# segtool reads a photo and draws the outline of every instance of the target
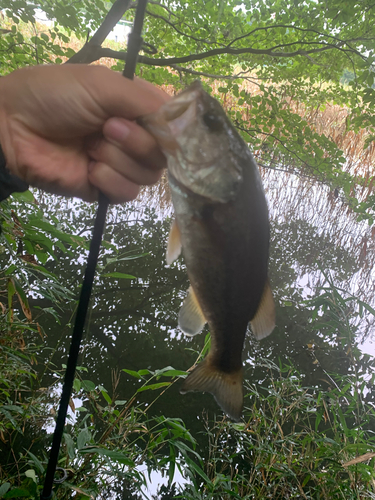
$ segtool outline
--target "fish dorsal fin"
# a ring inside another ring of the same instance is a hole
[[[171,226],[167,246],[166,261],[169,266],[175,259],[177,259],[181,252],[181,243],[180,232],[175,218]]]
[[[187,392],[194,391],[210,392],[215,398],[217,402],[226,413],[234,420],[238,421],[241,416],[243,404],[242,367],[238,370],[232,373],[223,372],[211,364],[208,357],[199,364],[186,378],[180,391],[183,394]]]
[[[266,283],[261,300],[256,313],[254,317],[250,322],[251,327],[252,331],[257,339],[260,340],[268,336],[273,330],[275,326],[275,306],[273,297],[270,285],[268,279],[267,279]]]
[[[179,313],[179,318],[178,322],[179,326],[184,333],[189,336],[193,336],[199,333],[203,328],[206,322],[206,320],[204,316],[192,287],[190,287],[186,298]]]

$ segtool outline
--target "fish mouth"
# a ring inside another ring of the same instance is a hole
[[[205,92],[200,82],[196,81],[185,90],[171,100],[162,105],[156,113],[142,117],[138,122],[153,136],[168,160],[168,173],[189,191],[212,200],[223,203],[234,199],[242,179],[242,171],[236,163],[228,166],[224,156],[230,154],[230,149],[226,139],[228,133],[226,126],[218,133],[209,126],[205,119],[207,112],[212,110],[214,114],[225,114],[217,102],[219,109],[212,107],[212,101],[216,101]]]
[[[137,118],[137,123],[147,130],[157,141],[162,150],[167,154],[176,157],[180,149],[177,137],[182,135],[187,126],[193,122],[197,118],[196,103],[201,95],[203,90],[199,81],[195,81],[191,86],[169,101],[162,105],[158,111],[152,114]]]
[[[178,136],[182,135],[185,129],[192,123],[193,123],[197,116],[196,103],[196,99],[192,99],[191,101],[185,100],[181,102],[179,108],[175,114],[172,119],[168,120],[168,125],[170,129],[171,134],[177,139]]]
[[[164,104],[160,109],[162,113],[164,118],[167,122],[171,122],[177,119],[181,118],[182,115],[192,107],[191,104],[197,101],[202,94],[203,89],[199,81],[196,81],[188,88],[182,92],[171,101]]]
[[[193,123],[197,118],[197,106],[203,91],[202,87],[199,81],[196,81],[187,89],[180,94],[172,101],[165,104],[161,110],[163,115],[163,119],[167,122],[171,134],[176,140],[178,136],[183,134],[187,127]]]

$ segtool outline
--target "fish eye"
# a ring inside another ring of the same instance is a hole
[[[203,116],[203,120],[204,122],[208,127],[211,131],[219,131],[221,130],[223,125],[222,122],[221,118],[219,117],[215,114],[211,112],[206,112]]]

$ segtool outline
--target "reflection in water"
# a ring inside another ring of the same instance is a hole
[[[269,173],[264,174],[266,190],[271,208],[272,234],[270,262],[270,278],[277,306],[277,327],[270,337],[258,344],[250,334],[246,338],[244,354],[245,362],[245,380],[267,386],[269,368],[257,362],[264,357],[276,364],[291,362],[304,375],[306,384],[328,387],[332,384],[326,372],[344,375],[353,369],[353,360],[347,346],[357,344],[322,321],[319,327],[311,319],[311,310],[302,301],[319,296],[325,275],[333,277],[335,284],[346,289],[355,283],[360,284],[363,295],[373,287],[369,256],[360,264],[358,242],[367,232],[366,228],[353,222],[321,189],[296,182],[296,178]],[[206,331],[191,340],[176,330],[178,312],[189,286],[182,259],[170,266],[165,265],[165,247],[170,223],[161,212],[146,207],[142,201],[122,207],[112,207],[109,213],[104,247],[101,253],[100,262],[83,350],[81,364],[89,369],[90,380],[105,387],[113,399],[129,400],[140,385],[138,380],[121,372],[123,368],[137,370],[146,368],[154,370],[169,366],[185,371],[194,364],[203,346]],[[181,396],[178,381],[152,404],[152,413],[171,417],[182,418],[200,442],[203,449],[207,438],[197,432],[203,429],[203,411],[211,418],[222,413],[210,395],[193,393]],[[64,227],[67,223],[80,235],[91,229],[94,211],[92,206],[59,199],[55,215]],[[58,329],[52,317],[45,317],[43,325],[48,335],[48,344],[55,349],[52,360],[59,368],[65,358],[74,303],[63,309],[61,323],[67,327]],[[47,263],[78,296],[84,260],[80,255],[71,256],[60,254],[57,263]],[[147,406],[155,399],[155,392],[147,391],[136,397]],[[115,273],[122,273],[135,276],[132,280],[106,276]],[[364,322],[357,331],[362,334],[369,331],[371,324]],[[371,363],[367,357],[362,357],[363,369],[370,369]],[[45,375],[44,386],[52,381]],[[318,202],[319,214],[312,209]],[[348,303],[347,318],[352,312]],[[164,210],[171,211],[167,203]],[[357,281],[352,280],[357,272]]]
[[[182,258],[169,267],[165,263],[165,248],[170,222],[165,216],[171,211],[167,198],[163,209],[156,209],[158,196],[145,203],[145,196],[136,203],[110,209],[104,244],[102,248],[82,351],[80,376],[95,388],[104,387],[120,412],[135,398],[139,426],[131,427],[127,418],[119,423],[119,436],[135,440],[140,459],[137,464],[145,463],[143,453],[154,436],[141,433],[143,424],[149,417],[181,418],[198,442],[200,454],[206,457],[211,434],[207,432],[214,418],[219,423],[223,416],[211,395],[196,393],[179,395],[180,379],[167,388],[136,393],[143,381],[121,370],[160,369],[169,366],[184,371],[194,364],[204,345],[206,331],[192,339],[183,336],[176,327],[178,312],[189,286]],[[275,368],[281,364],[293,364],[301,375],[302,383],[313,387],[312,393],[340,384],[340,376],[353,375],[357,381],[362,374],[374,372],[374,360],[357,350],[358,341],[372,329],[371,316],[358,317],[358,305],[352,300],[346,301],[347,293],[341,292],[343,299],[326,286],[329,279],[346,291],[360,284],[362,297],[371,301],[372,279],[371,256],[364,253],[358,244],[364,236],[369,237],[367,227],[356,223],[334,204],[330,212],[330,199],[325,192],[289,177],[265,172],[265,186],[270,202],[272,236],[270,262],[270,277],[277,306],[277,327],[269,338],[257,343],[250,333],[246,338],[244,351],[245,381],[256,389],[245,397],[245,418],[252,423],[254,402],[264,394],[272,402],[271,374],[278,378]],[[76,303],[72,300],[61,305],[60,325],[54,316],[45,313],[39,317],[40,311],[34,307],[48,307],[52,304],[34,294],[31,301],[34,319],[41,322],[47,334],[43,353],[53,364],[43,368],[43,359],[39,359],[38,369],[42,379],[41,387],[58,386],[55,371],[61,369],[66,360]],[[54,215],[62,230],[76,234],[91,236],[95,206],[44,195],[39,200],[46,217]],[[65,254],[56,248],[56,261],[46,261],[45,267],[53,271],[71,291],[73,296],[78,298],[87,252],[81,248]],[[32,423],[23,436],[11,445],[15,455],[23,452],[26,442],[32,443],[37,434],[40,440],[34,446],[39,454],[46,445],[45,432]],[[95,402],[82,401],[95,414],[95,403],[105,410],[94,419],[97,436],[105,435],[110,425],[104,415],[107,411],[106,402],[98,389]],[[139,498],[135,484],[120,479],[111,488],[110,495],[119,494],[118,498]],[[228,450],[227,441],[234,450],[238,443],[227,433],[219,438],[218,448]],[[361,394],[369,404],[375,401],[373,388],[370,382]],[[81,412],[79,422],[88,422],[89,414]],[[159,452],[169,454],[167,445]],[[314,203],[319,204],[319,212],[314,211]],[[242,466],[249,468],[250,460]],[[50,390],[51,401],[55,393]]]
[[[346,290],[361,297],[371,303],[373,300],[375,288],[375,275],[374,271],[375,257],[375,229],[366,220],[358,222],[358,217],[348,206],[338,191],[330,191],[328,187],[313,180],[305,179],[293,174],[265,168],[261,168],[261,174],[267,197],[271,221],[289,224],[293,221],[303,221],[315,229],[315,234],[325,236],[326,242],[324,247],[311,244],[311,253],[307,256],[307,260],[296,260],[299,266],[297,271],[300,279],[304,269],[308,270],[308,279],[312,289],[321,284],[321,280],[316,281],[317,276],[312,274],[310,264],[323,258],[322,256],[334,246],[342,248],[352,260],[348,268],[347,262],[340,262],[340,252],[337,251],[337,269],[339,282],[343,284]],[[171,215],[172,211],[169,189],[166,174],[158,185],[145,188],[142,194],[145,206],[153,206],[161,216]],[[361,200],[360,188],[354,194]],[[142,210],[142,201],[139,208]]]
[[[315,253],[311,254],[309,259],[323,262],[323,254],[330,252],[332,247],[341,247],[344,255],[345,251],[353,258],[349,266],[347,262],[342,262],[340,251],[336,253],[337,263],[337,269],[334,275],[348,292],[357,294],[367,301],[372,302],[375,282],[374,266],[375,248],[374,230],[369,225],[367,221],[358,222],[357,217],[340,198],[339,194],[332,192],[326,187],[315,182],[308,182],[294,175],[286,174],[281,175],[277,172],[269,170],[262,173],[266,186],[271,218],[278,221],[285,221],[302,220],[316,229],[317,234],[326,236],[327,240],[325,247],[315,246]],[[313,283],[313,287],[319,286],[319,281]],[[302,269],[307,263],[301,262]]]

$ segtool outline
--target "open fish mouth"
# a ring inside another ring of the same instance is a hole
[[[192,124],[197,120],[197,109],[196,104],[202,92],[201,86],[199,82],[194,82],[194,84],[186,90],[166,103],[155,113],[138,119],[138,123],[151,133],[156,139],[159,145],[165,153],[176,157],[177,151],[181,150],[178,142],[177,137],[183,134],[187,127]]]
[[[189,190],[218,202],[226,202],[235,197],[242,179],[242,170],[233,158],[230,141],[232,136],[231,127],[220,104],[205,92],[200,82],[196,81],[184,91],[166,103],[155,113],[142,117],[138,121],[156,140],[159,146],[167,157],[169,174]]]

